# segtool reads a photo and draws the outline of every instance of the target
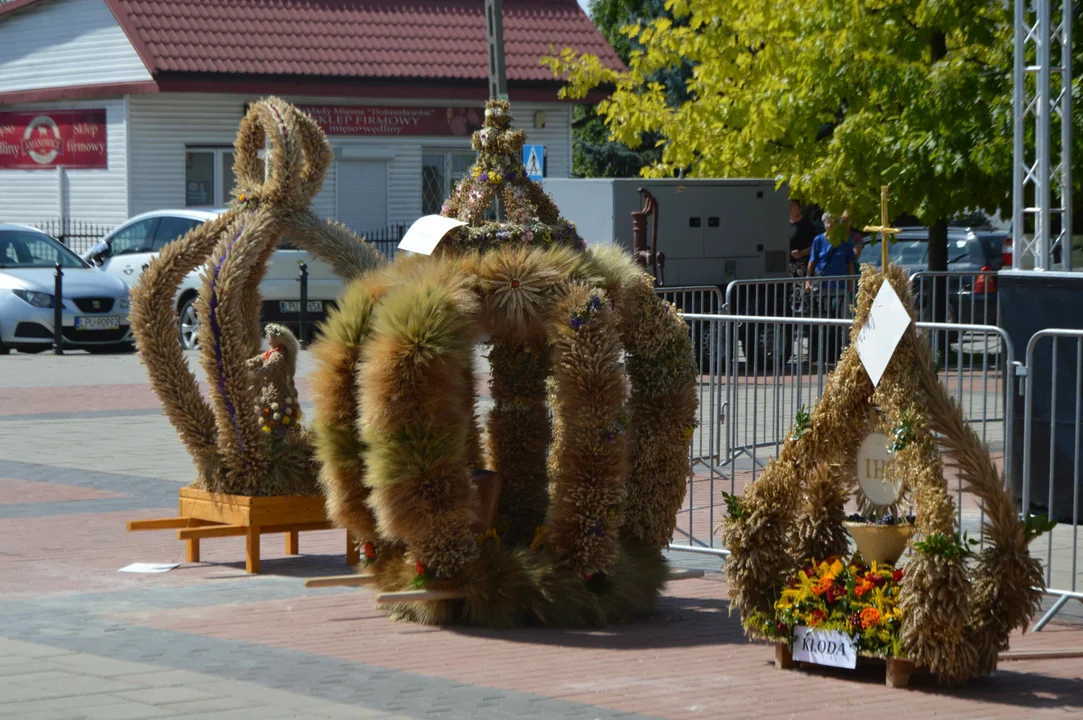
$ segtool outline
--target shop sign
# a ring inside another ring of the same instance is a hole
[[[481,129],[484,119],[484,110],[480,108],[351,106],[317,106],[299,105],[299,109],[311,117],[330,136],[419,136],[468,137],[475,131]]]
[[[108,167],[107,152],[106,111],[102,109],[73,110],[14,112],[0,112],[0,169],[47,169],[61,166],[72,169],[103,169]]]

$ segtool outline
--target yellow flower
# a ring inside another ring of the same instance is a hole
[[[260,429],[264,432],[270,433],[271,427],[267,425],[263,425]]]
[[[282,418],[282,423],[287,425],[291,423],[291,419],[288,415]]]

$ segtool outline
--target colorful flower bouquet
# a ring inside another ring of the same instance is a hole
[[[869,566],[856,554],[848,563],[837,557],[807,566],[789,580],[776,604],[773,618],[759,613],[754,619],[760,634],[776,641],[792,642],[794,626],[801,626],[849,633],[859,654],[886,658],[902,656],[899,641],[899,633],[902,617],[898,601],[903,570],[873,562]]]

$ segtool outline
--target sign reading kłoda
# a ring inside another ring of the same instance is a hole
[[[796,661],[807,662],[841,668],[854,669],[856,665],[856,651],[852,639],[844,632],[814,629],[806,626],[795,626],[792,658]]]
[[[106,112],[103,108],[86,110],[36,111],[22,112],[0,112],[0,169],[47,169],[61,166],[72,169],[103,169],[108,167]]]
[[[479,108],[391,107],[377,106],[319,106],[299,105],[299,109],[313,119],[328,135],[345,136],[355,135],[402,136],[458,136],[465,137],[480,129],[484,120],[484,110]]]

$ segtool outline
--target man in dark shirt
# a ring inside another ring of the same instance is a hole
[[[802,206],[799,200],[790,199],[790,220],[791,228],[790,247],[791,255],[790,272],[792,277],[803,277],[806,273],[807,258],[809,257],[813,240],[816,234],[814,226],[809,219],[804,216]]]

